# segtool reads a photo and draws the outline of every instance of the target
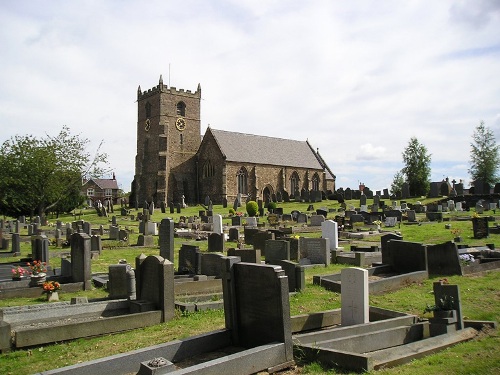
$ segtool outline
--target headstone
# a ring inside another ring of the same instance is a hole
[[[82,282],[84,286],[83,290],[89,290],[92,288],[91,275],[91,237],[85,233],[74,233],[71,238],[71,273],[73,282]]]
[[[102,249],[102,243],[101,236],[96,235],[92,235],[91,238],[91,251],[95,251],[99,253],[101,253]]]
[[[109,280],[107,284],[107,289],[109,293],[109,298],[114,299],[129,298],[132,300],[136,300],[135,278],[135,274],[132,268],[129,264],[112,264],[114,265],[109,265],[108,270]]]
[[[416,219],[416,215],[415,210],[408,210],[407,213],[408,222],[414,222],[418,221]]]
[[[307,214],[303,213],[299,213],[297,216],[297,223],[307,223]]]
[[[47,236],[43,235],[37,235],[31,237],[31,248],[32,252],[33,260],[37,260],[39,261],[49,263],[49,241]]]
[[[213,215],[213,232],[217,234],[222,235],[223,234],[222,215],[218,214],[214,214],[216,215]]]
[[[143,254],[136,259],[136,292],[138,301],[146,301],[153,304],[157,309],[162,311],[162,321],[167,321],[173,318],[175,313],[174,286],[174,267],[173,263],[159,256],[146,256]],[[131,303],[131,313],[137,305]]]
[[[229,248],[227,254],[229,256],[235,256],[240,257],[240,258],[242,262],[251,263],[261,263],[261,252],[260,250],[250,249],[239,249]]]
[[[225,248],[225,243],[224,234],[212,233],[208,235],[208,251],[211,252],[223,252]]]
[[[246,220],[246,225],[250,227],[257,227],[257,218],[255,217],[247,217]]]
[[[239,241],[239,232],[238,228],[230,228],[229,230],[228,239],[229,241],[233,241],[235,242]]]
[[[329,240],[330,249],[328,250],[336,250],[338,247],[338,223],[332,220],[326,220],[321,224],[322,234],[322,238],[328,238]]]
[[[341,325],[346,326],[369,323],[369,295],[368,272],[367,270],[360,268],[354,267],[341,270]]]
[[[20,253],[20,234],[18,233],[13,233],[12,236],[12,253]]]
[[[360,198],[360,206],[365,206],[367,203],[367,199],[366,195],[361,195]]]
[[[473,229],[474,238],[477,239],[485,238],[489,237],[488,217],[480,217],[478,218],[474,218],[472,219]]]
[[[241,226],[242,224],[243,218],[240,216],[235,215],[237,216],[231,216],[231,222],[232,226]]]
[[[322,215],[312,215],[310,219],[310,226],[321,226],[324,221],[325,221],[325,217]]]
[[[160,256],[165,259],[169,260],[170,262],[174,262],[174,221],[169,218],[163,218],[160,223],[159,236]]]
[[[290,260],[290,243],[285,240],[267,240],[265,243],[265,259],[266,263],[271,264],[278,264],[279,261],[284,260]]]
[[[201,253],[199,247],[197,246],[186,244],[182,244],[179,253],[179,273],[197,274],[201,274]]]
[[[311,264],[323,264],[327,266],[331,263],[331,259],[329,239],[327,238],[309,238],[299,237],[299,244],[301,252],[301,258],[307,258]]]

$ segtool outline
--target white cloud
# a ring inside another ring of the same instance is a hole
[[[124,189],[128,190],[133,177],[136,146],[136,91],[139,84],[143,90],[156,86],[160,74],[173,86],[195,91],[199,82],[202,87],[202,133],[208,124],[215,128],[309,141],[317,147],[336,175],[338,186],[355,187],[361,180],[373,189],[389,187],[395,172],[400,169],[401,153],[411,137],[416,136],[432,155],[433,174],[439,177],[441,163],[466,166],[472,132],[481,119],[500,135],[499,112],[500,62],[498,1],[422,1],[418,2],[314,1],[307,2],[255,1],[151,1],[146,4],[129,1],[54,1],[43,3],[22,1],[0,3],[2,57],[0,61],[0,107],[1,141],[17,134],[56,134],[64,123],[97,145],[103,138],[113,168]],[[452,171],[455,177],[467,179],[467,167]]]

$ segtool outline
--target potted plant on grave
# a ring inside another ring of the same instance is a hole
[[[462,241],[461,234],[461,230],[457,228],[453,229],[451,229],[451,232],[454,238],[454,242],[460,242]]]
[[[12,269],[12,280],[18,281],[25,277],[23,276],[29,272],[20,266],[17,266]]]
[[[32,263],[28,262],[27,264],[30,269],[31,280],[29,285],[30,287],[35,286],[42,286],[46,279],[46,273],[47,269],[46,266],[46,262],[42,262],[39,260],[34,260]]]
[[[444,295],[436,304],[432,305],[427,304],[426,308],[424,310],[424,314],[432,312],[435,318],[447,318],[452,317],[456,314],[455,307],[455,302],[453,297],[448,295]]]
[[[61,288],[60,283],[56,281],[49,281],[43,283],[43,289],[42,294],[46,294],[47,296],[47,301],[58,301],[59,299],[58,292]]]

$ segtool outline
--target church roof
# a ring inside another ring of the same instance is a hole
[[[300,141],[234,132],[218,130],[210,128],[206,131],[210,131],[213,135],[227,161],[247,163],[263,164],[292,167],[307,168],[324,170],[316,154],[310,146],[307,141]]]

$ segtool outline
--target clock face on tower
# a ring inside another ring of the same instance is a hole
[[[176,119],[176,127],[179,131],[183,131],[185,129],[186,125],[185,119],[180,117]]]

